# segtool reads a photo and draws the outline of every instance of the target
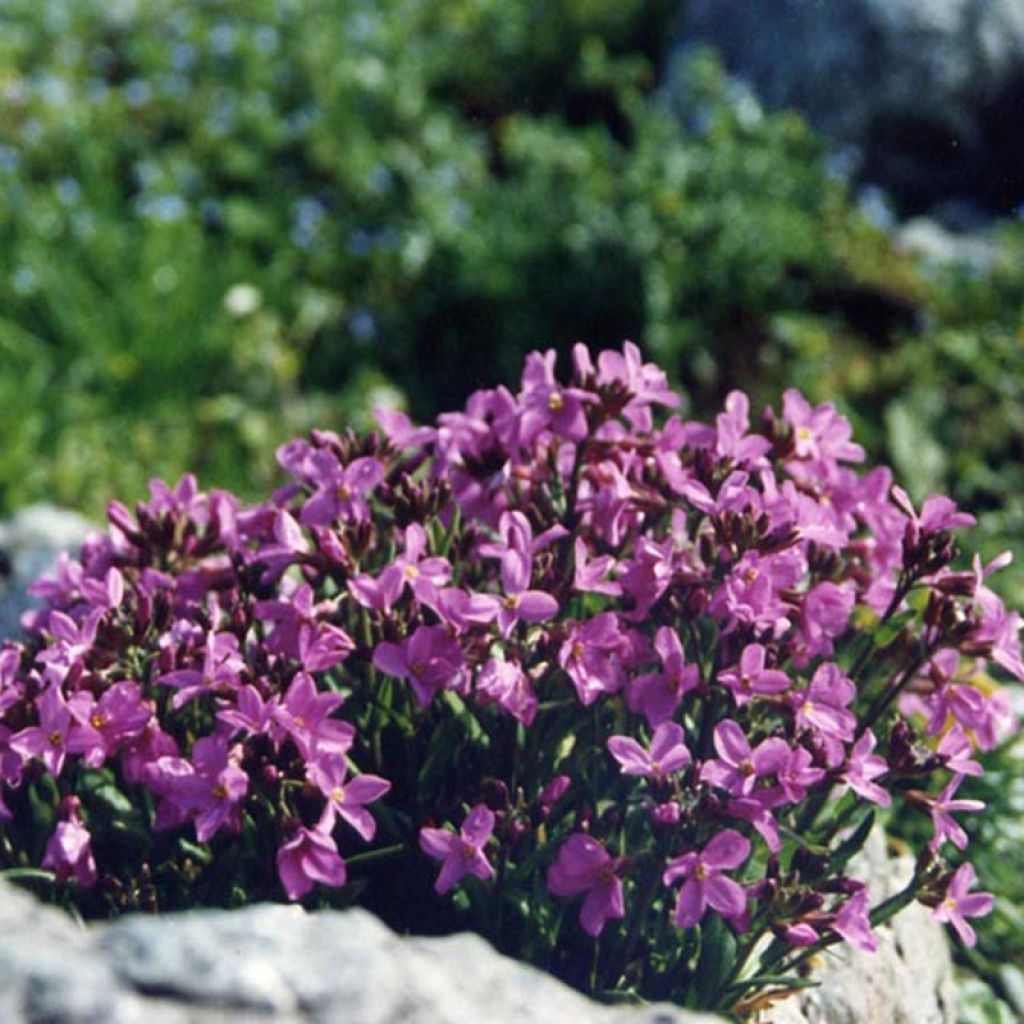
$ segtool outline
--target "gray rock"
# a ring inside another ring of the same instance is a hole
[[[401,938],[364,910],[309,913],[296,906],[257,905],[236,911],[201,910],[163,917],[131,916],[86,928],[0,880],[0,1021],[9,1024],[298,1024],[463,1024],[467,1021],[508,1024],[721,1024],[720,1019],[663,1005],[634,1008],[602,1006],[592,1002],[542,972],[499,955],[482,939],[469,933],[440,938]],[[771,1008],[770,1024],[953,1024],[956,994],[944,932],[923,907],[912,906],[878,931],[881,949],[873,955],[842,947],[821,957],[812,975],[818,986]],[[882,833],[877,832],[853,870],[868,881],[874,903],[901,889],[913,867],[909,858],[888,858]]]
[[[467,1021],[513,1024],[721,1024],[720,1019],[663,1005],[638,1008],[608,1007],[593,1003],[546,974],[497,954],[484,940],[470,934],[439,938],[400,938],[366,911],[307,913],[298,907],[259,905],[232,912],[205,910],[160,918],[135,916],[85,928],[0,881],[0,1019],[6,1024],[277,1024],[461,1024]]]
[[[61,552],[68,551],[74,555],[92,528],[91,524],[77,513],[44,504],[38,504],[21,509],[9,520],[0,524],[0,640],[18,635],[20,615],[34,603],[27,593],[27,587],[38,577],[52,571]]]
[[[691,0],[679,36],[683,45],[708,42],[720,51],[729,70],[750,82],[769,106],[801,109],[811,122],[838,141],[860,148],[866,178],[891,188],[909,209],[922,210],[943,197],[973,198],[986,206],[1009,209],[1024,199],[1024,144],[1017,128],[1024,99],[1024,5],[1018,0]]]
[[[869,954],[845,945],[828,950],[815,967],[813,976],[819,985],[772,1009],[771,1024],[953,1024],[956,1020],[957,996],[948,944],[943,928],[931,919],[929,910],[914,903],[877,930],[879,950]],[[884,833],[878,829],[870,838],[864,852],[851,864],[850,873],[867,881],[873,905],[901,890],[912,876],[914,865],[912,857],[888,857]]]

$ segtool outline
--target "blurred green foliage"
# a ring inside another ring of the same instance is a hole
[[[205,483],[260,496],[273,484],[273,446],[310,426],[368,425],[373,404],[404,402],[420,418],[451,407],[475,387],[512,380],[526,349],[636,339],[692,396],[691,412],[708,415],[735,385],[768,404],[788,385],[842,405],[874,458],[889,461],[916,496],[943,489],[980,515],[985,556],[1020,543],[1024,521],[1024,224],[1004,224],[977,253],[930,260],[912,254],[833,169],[823,145],[794,113],[769,114],[706,53],[670,60],[677,3],[664,0],[118,0],[4,0],[0,19],[0,512],[41,497],[97,513],[110,495],[139,496],[148,477],[196,469]],[[988,932],[981,954],[995,960],[1024,936],[1024,923],[1002,915]],[[1009,572],[1000,583],[1010,600],[1024,604],[1024,572]],[[1022,905],[1020,865],[1006,857],[1006,893]]]
[[[745,387],[763,405],[791,384],[844,405],[874,455],[892,461],[916,495],[943,487],[983,514],[992,553],[1024,525],[1022,453],[1024,242],[1020,228],[1007,228],[987,265],[923,265],[851,201],[843,178],[830,172],[823,145],[795,114],[768,114],[705,53],[685,62],[669,60],[675,4],[662,0],[540,0],[518,5],[489,0],[166,0],[7,0],[0,19],[0,509],[43,497],[96,512],[109,494],[137,495],[148,476],[195,468],[207,482],[258,495],[272,482],[274,444],[311,425],[367,424],[372,404],[405,400],[419,417],[450,407],[477,386],[512,379],[526,348],[640,340],[693,396],[693,412],[711,412],[731,386]]]

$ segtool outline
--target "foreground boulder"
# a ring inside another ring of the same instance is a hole
[[[682,44],[709,43],[719,50],[729,70],[748,81],[771,107],[796,107],[833,139],[860,148],[865,177],[889,187],[908,210],[921,210],[943,200],[966,200],[1006,213],[1024,200],[1024,139],[1017,128],[1024,98],[1024,6],[1017,0],[846,0],[835,2],[805,0],[691,0],[682,26]]]
[[[235,911],[200,910],[163,917],[131,916],[84,929],[57,909],[39,905],[32,896],[0,881],[0,1021],[9,1024],[231,1024],[250,1021],[286,1024],[463,1024],[467,1021],[510,1024],[713,1024],[721,1019],[664,1005],[636,1008],[599,1006],[538,970],[499,955],[481,938],[467,934],[438,938],[401,938],[362,909],[308,913],[296,906],[258,905]],[[817,986],[771,1008],[761,1019],[768,1024],[953,1024],[956,992],[944,932],[921,906],[913,906],[879,930],[880,951],[872,956],[848,948],[824,953],[814,971]],[[875,833],[858,867],[878,900],[905,885],[910,860],[888,858],[882,833]]]
[[[948,943],[943,928],[931,919],[930,911],[916,902],[876,930],[880,948],[874,953],[860,952],[847,944],[832,948],[819,958],[812,976],[820,984],[775,1007],[769,1017],[771,1024],[953,1024],[957,1019],[957,995]],[[909,856],[889,857],[883,831],[875,830],[862,854],[851,864],[851,873],[867,881],[873,905],[903,889],[912,876],[915,861]]]
[[[39,906],[32,897],[0,882],[0,1019],[6,1024],[237,1024],[252,1022],[294,1024],[464,1024],[468,1021],[510,1024],[715,1024],[718,1019],[663,1005],[640,1008],[611,1008],[595,1004],[544,973],[499,955],[479,937],[466,934],[440,938],[400,938],[365,911],[307,913],[296,906],[258,905],[236,911],[198,911],[161,918],[136,916],[83,930],[55,909]]]

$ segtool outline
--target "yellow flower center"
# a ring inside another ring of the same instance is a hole
[[[554,391],[549,395],[548,402],[549,410],[552,412],[559,412],[564,406],[564,400],[560,392]]]

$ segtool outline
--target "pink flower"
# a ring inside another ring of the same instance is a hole
[[[936,749],[936,754],[944,760],[946,767],[956,774],[979,776],[984,773],[981,764],[971,758],[973,748],[969,738],[958,725],[954,725],[941,739]]]
[[[617,568],[617,561],[609,554],[589,560],[587,544],[582,538],[577,537],[574,543],[574,574],[573,589],[580,592],[600,593],[609,596],[619,596],[622,592],[621,584],[607,577]]]
[[[305,673],[297,673],[281,701],[273,707],[271,713],[274,723],[292,738],[304,758],[308,758],[316,751],[326,751],[342,755],[350,749],[354,736],[354,728],[350,723],[334,720],[329,717],[334,710],[343,703],[343,696],[335,692],[318,692],[312,678]]]
[[[442,895],[449,892],[467,873],[486,881],[494,876],[494,868],[487,859],[484,849],[493,832],[495,821],[494,815],[484,804],[478,804],[469,812],[458,835],[444,829],[425,827],[420,829],[419,842],[421,850],[434,859],[443,861],[442,867],[435,884],[435,891]]]
[[[306,771],[308,780],[318,787],[327,799],[327,803],[321,824],[324,831],[328,832],[333,828],[336,817],[340,817],[356,830],[367,842],[373,840],[377,823],[366,809],[365,805],[385,795],[391,788],[391,782],[374,775],[360,775],[346,781],[347,765],[343,757],[332,755],[324,755],[309,762]]]
[[[966,847],[968,839],[967,834],[952,816],[952,812],[957,811],[977,812],[985,808],[985,802],[978,800],[953,798],[963,779],[963,775],[955,775],[937,797],[926,799],[931,811],[935,833],[929,845],[930,849],[937,850],[947,838],[961,851]]]
[[[532,725],[537,712],[538,701],[527,675],[517,661],[491,658],[482,667],[476,681],[476,692],[487,701],[493,701],[527,727]]]
[[[806,797],[808,788],[818,784],[825,776],[825,769],[813,765],[813,755],[802,746],[790,751],[780,765],[777,771],[778,788],[773,795],[773,804],[777,806],[786,802],[799,803]]]
[[[701,779],[721,788],[736,796],[750,796],[759,778],[777,772],[789,753],[789,748],[785,741],[779,738],[768,738],[752,749],[744,731],[735,721],[727,719],[716,725],[713,740],[720,759],[706,762],[701,769]]]
[[[736,668],[718,673],[718,680],[732,691],[740,707],[757,694],[773,694],[782,692],[789,688],[790,680],[785,672],[777,669],[765,669],[766,649],[760,644],[750,644],[745,647]]]
[[[849,421],[837,413],[832,403],[823,403],[814,407],[795,389],[788,389],[783,396],[783,417],[793,429],[794,439],[794,454],[797,459],[813,461],[824,460],[859,462],[864,461],[865,453],[861,446],[851,441],[852,431]]]
[[[683,742],[684,731],[682,727],[672,722],[664,722],[654,730],[649,750],[645,750],[636,740],[625,736],[612,736],[607,742],[608,749],[619,763],[623,774],[635,775],[660,780],[691,763],[691,754]]]
[[[601,932],[608,919],[622,919],[625,914],[622,883],[617,874],[621,862],[611,856],[599,842],[584,833],[573,833],[562,846],[554,862],[548,869],[547,882],[549,891],[558,898],[568,898],[586,893],[579,915],[581,925],[588,934],[596,938]]]
[[[737,831],[728,828],[714,836],[701,852],[691,851],[669,862],[663,876],[664,885],[670,885],[679,878],[685,879],[678,898],[674,917],[675,927],[688,928],[700,923],[709,905],[728,920],[741,921],[746,913],[747,898],[743,888],[737,883],[724,875],[723,871],[736,869],[748,859],[751,849],[749,841]]]
[[[621,629],[615,612],[605,612],[581,622],[570,622],[567,638],[559,650],[558,661],[574,683],[580,702],[585,706],[591,705],[603,694],[617,692],[622,689],[625,681],[623,658],[628,649],[628,639]]]
[[[447,559],[439,557],[426,557],[428,538],[423,526],[418,523],[413,523],[406,527],[404,538],[406,551],[380,573],[378,581],[384,609],[388,609],[396,603],[405,587],[409,587],[419,603],[432,607],[436,604],[439,590],[447,585],[451,577],[451,566]]]
[[[803,658],[811,658],[822,655],[828,657],[833,653],[832,640],[841,635],[846,629],[855,601],[855,595],[851,586],[832,583],[827,581],[814,586],[805,596],[802,605],[798,641],[805,647]]]
[[[383,480],[384,467],[376,458],[368,457],[358,458],[343,468],[333,453],[324,449],[317,449],[309,457],[305,468],[316,491],[303,506],[300,516],[302,524],[308,526],[329,526],[341,518],[358,522],[367,519],[370,511],[365,497]]]
[[[968,893],[975,881],[975,872],[971,863],[964,863],[958,868],[949,881],[945,898],[935,909],[932,915],[934,919],[951,924],[964,943],[972,948],[976,941],[975,931],[965,919],[969,917],[985,916],[991,911],[993,904],[993,895],[984,892]]]
[[[873,780],[888,773],[888,765],[885,759],[872,753],[876,744],[876,738],[870,729],[864,732],[853,747],[841,777],[859,795],[884,807],[890,806],[892,797]]]
[[[277,865],[279,877],[289,899],[294,901],[300,899],[313,888],[314,883],[335,887],[345,886],[346,880],[346,866],[334,842],[329,835],[318,829],[300,827],[292,838],[277,851]]]
[[[421,707],[426,707],[440,689],[460,689],[464,680],[463,653],[457,642],[441,626],[420,626],[400,644],[381,641],[374,650],[373,663],[376,668],[394,677],[408,680]]]
[[[9,747],[24,758],[38,757],[53,776],[58,776],[63,766],[68,747],[69,734],[73,726],[73,717],[59,686],[50,684],[35,701],[40,725],[21,730],[10,737]]]
[[[823,662],[816,671],[807,690],[794,693],[792,698],[797,728],[809,730],[825,741],[831,765],[837,763],[843,758],[843,743],[851,741],[854,737],[856,718],[846,707],[856,696],[856,690],[852,682],[833,662]]]
[[[832,925],[834,930],[858,949],[867,952],[875,952],[878,947],[878,940],[871,928],[869,913],[869,897],[866,889],[860,889],[846,901],[840,909]]]
[[[80,816],[78,798],[70,797],[65,800],[61,808],[67,819],[58,823],[53,834],[47,842],[41,867],[54,869],[58,883],[73,878],[81,887],[91,887],[97,881],[97,868],[91,848],[91,836]]]
[[[644,715],[651,726],[656,726],[672,716],[685,694],[699,686],[699,670],[697,666],[685,664],[683,649],[677,632],[672,627],[662,626],[656,631],[654,645],[662,663],[662,671],[638,676],[627,685],[627,703],[631,710]]]
[[[177,692],[172,701],[172,707],[176,710],[193,698],[204,694],[235,690],[241,685],[241,674],[245,668],[245,662],[240,653],[237,637],[233,633],[210,631],[205,638],[202,669],[181,669],[162,674],[156,682],[176,688]]]
[[[140,737],[153,715],[153,707],[149,702],[143,701],[139,685],[131,681],[121,681],[110,686],[97,701],[91,692],[84,690],[77,691],[68,699],[68,706],[76,723],[68,739],[68,752],[84,754],[85,763],[90,767],[99,767],[126,742]]]
[[[508,637],[520,619],[529,623],[537,623],[545,621],[557,614],[559,607],[557,600],[545,591],[528,589],[531,575],[531,557],[526,553],[510,550],[501,557],[501,578],[505,596],[501,597],[491,594],[474,594],[464,617],[470,621],[486,623],[497,620],[502,637]]]

